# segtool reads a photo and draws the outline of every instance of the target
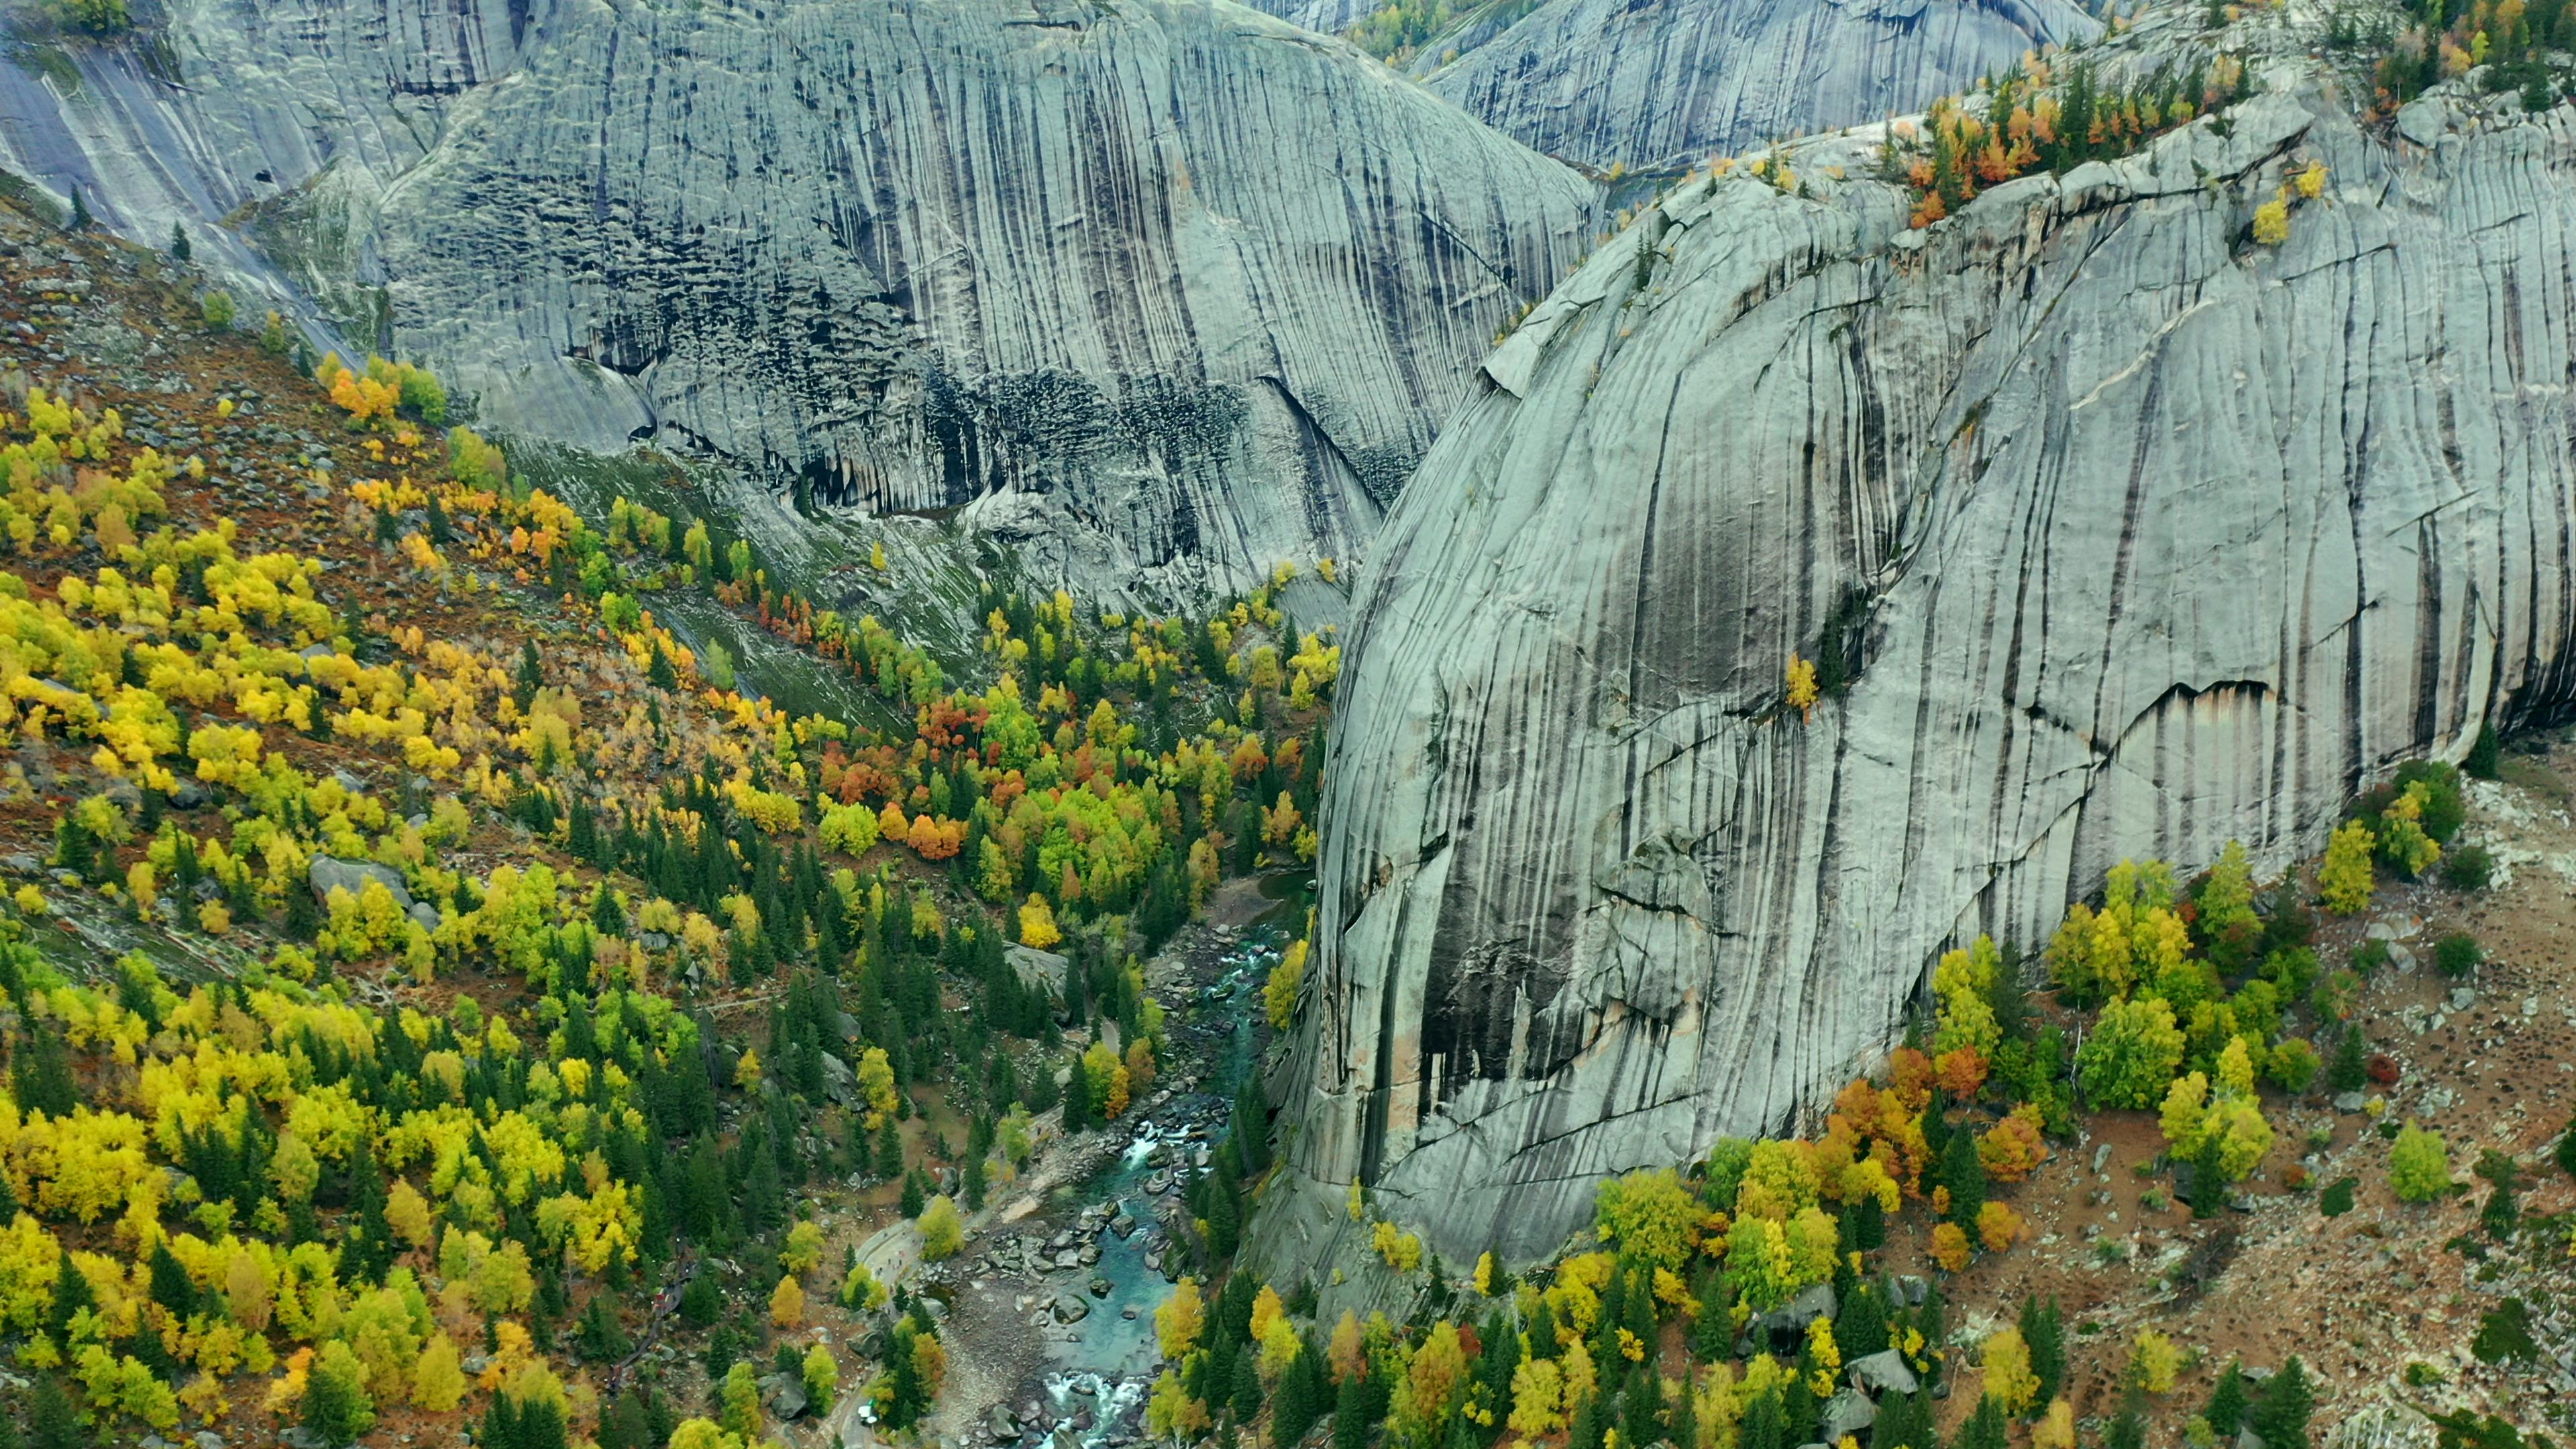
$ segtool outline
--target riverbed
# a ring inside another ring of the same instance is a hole
[[[1168,1054],[1162,1082],[1128,1118],[1054,1150],[1063,1154],[1031,1201],[999,1204],[957,1260],[924,1271],[920,1286],[941,1302],[951,1367],[949,1387],[927,1427],[942,1443],[964,1449],[1013,1443],[1028,1449],[1112,1449],[1144,1439],[1143,1405],[1162,1363],[1151,1317],[1191,1259],[1178,1237],[1187,1173],[1204,1166],[1225,1135],[1233,1096],[1260,1059],[1263,988],[1285,945],[1304,927],[1308,880],[1283,875],[1230,885],[1147,969],[1149,990],[1166,1005]]]

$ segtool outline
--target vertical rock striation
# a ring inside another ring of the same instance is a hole
[[[173,218],[245,215],[259,273],[273,263],[357,342],[427,359],[501,425],[606,450],[648,437],[737,460],[815,502],[904,511],[970,506],[1050,571],[1114,593],[1167,597],[1249,580],[1275,558],[1354,554],[1499,329],[1585,249],[1592,184],[1478,124],[1352,49],[1221,0],[904,0],[766,5],[468,0],[436,13],[308,0],[260,11],[239,0],[178,0],[167,30],[180,78],[156,73],[145,41],[76,50],[77,88],[15,70],[0,85],[0,162],[88,192],[98,213],[157,244]]]
[[[1666,0],[1642,6],[1627,0],[1549,0],[1513,21],[1510,8],[1473,14],[1455,32],[1427,42],[1416,65],[1429,87],[1500,130],[1548,154],[1603,168],[1685,166],[1784,137],[1865,123],[1918,109],[1934,97],[1964,89],[2044,44],[2089,38],[2099,28],[2069,0]]]
[[[1297,1123],[1292,1188],[1263,1229],[1278,1259],[1331,1255],[1350,1180],[1456,1262],[1492,1245],[1531,1258],[1584,1219],[1601,1175],[1688,1159],[1717,1135],[1777,1131],[1886,1047],[1938,950],[1980,931],[2033,943],[2122,856],[2163,855],[2196,869],[2234,836],[2272,867],[2315,849],[2354,788],[2399,758],[2462,750],[2482,719],[2543,716],[2575,699],[2576,497],[2568,396],[2576,368],[2576,110],[2526,120],[2419,102],[2400,135],[2359,127],[2302,63],[2275,68],[2272,92],[2121,161],[1996,186],[1944,224],[1912,232],[1895,188],[1853,179],[1804,200],[1745,175],[1686,183],[1552,295],[1484,365],[1485,387],[1451,422],[1388,522],[1360,600],[1324,803],[1317,952],[1285,1092]],[[2331,172],[2277,249],[2251,242],[2250,214],[2312,158]],[[1804,720],[1783,701],[1788,660],[1836,651],[1860,672]],[[1799,174],[1867,176],[1872,135],[1811,144]]]
[[[2089,39],[2100,27],[2069,0],[1519,0],[1456,5],[1457,17],[1415,50],[1406,69],[1472,114],[1540,151],[1601,170],[1622,162],[1630,170],[1687,166],[1785,137],[1869,122],[1918,109],[1935,97],[1962,90],[2045,44]],[[1314,29],[1343,30],[1377,8],[1358,0],[1255,0],[1259,7]]]

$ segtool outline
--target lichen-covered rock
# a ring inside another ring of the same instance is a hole
[[[1504,2],[1469,11],[1445,33],[1422,45],[1411,66],[1432,89],[1506,133],[1546,153],[1601,168],[1691,164],[1786,137],[1870,122],[1919,109],[1940,95],[1960,91],[2047,43],[2089,39],[2099,27],[2069,0],[1671,0],[1641,7],[1630,0],[1548,0],[1534,8]]]
[[[29,173],[153,245],[181,218],[254,286],[310,293],[357,343],[427,360],[499,426],[610,450],[639,437],[736,461],[815,503],[907,512],[965,506],[1049,571],[1123,594],[1176,594],[1252,580],[1272,559],[1354,554],[1499,330],[1586,248],[1592,183],[1485,128],[1355,50],[1222,0],[897,0],[773,5],[466,0],[438,12],[321,1],[175,0],[165,31],[185,86],[155,78],[146,45],[77,48],[77,88],[0,67],[0,163]],[[206,223],[240,210],[239,236]]]
[[[2575,699],[2576,482],[2567,399],[2576,335],[2576,111],[2459,120],[2428,149],[2356,123],[2302,63],[2274,67],[2267,94],[2119,161],[2000,185],[1928,232],[1906,229],[1907,198],[1867,176],[1874,134],[1819,139],[1798,160],[1818,195],[1789,196],[1743,173],[1683,185],[1552,296],[1486,364],[1487,388],[1452,421],[1388,523],[1358,605],[1323,808],[1317,958],[1283,1097],[1297,1120],[1291,1189],[1259,1235],[1274,1257],[1348,1260],[1347,1182],[1454,1261],[1549,1252],[1582,1220],[1603,1174],[1688,1160],[1718,1135],[1779,1131],[1886,1048],[1938,951],[1980,931],[2032,944],[2121,857],[2160,855],[2197,870],[2233,836],[2272,869],[2315,849],[2354,790],[2403,757],[2464,751],[2482,719],[2540,716]],[[2276,249],[2251,242],[2251,213],[2313,159],[2330,172]],[[1858,677],[1803,718],[1783,697],[1792,654],[1848,661]]]

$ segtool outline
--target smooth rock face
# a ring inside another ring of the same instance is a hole
[[[236,0],[179,0],[168,26],[187,88],[145,74],[140,46],[81,50],[82,84],[66,95],[17,68],[0,77],[0,163],[33,173],[149,243],[250,202],[248,286],[292,278],[353,339],[430,362],[495,425],[610,450],[642,437],[739,460],[818,502],[898,512],[964,506],[1050,571],[1123,594],[1175,594],[1252,579],[1274,559],[1355,554],[1502,326],[1585,249],[1592,184],[1490,131],[1349,47],[1220,0],[924,0],[763,6],[471,0],[433,14],[313,0],[261,8]]]
[[[1866,123],[1920,109],[1939,96],[1965,90],[2042,44],[2090,38],[2100,27],[2069,0],[1730,0],[1548,0],[1534,7],[1503,1],[1468,10],[1445,31],[1420,46],[1409,68],[1433,90],[1506,133],[1554,157],[1602,168],[1693,164],[1793,135]],[[1261,0],[1261,7],[1312,27],[1339,30],[1365,15],[1367,7],[1342,0]]]
[[[2403,757],[2464,752],[2481,719],[2540,717],[2570,704],[2576,481],[2569,450],[2576,111],[2451,131],[2430,150],[2367,133],[2290,70],[2220,130],[2207,117],[2129,160],[1998,186],[1930,233],[1904,231],[1905,199],[1867,176],[1868,134],[1819,141],[1799,174],[1841,161],[1854,179],[1800,200],[1746,175],[1685,185],[1551,297],[1485,365],[1489,386],[1446,429],[1380,539],[1340,690],[1319,866],[1319,952],[1283,1097],[1296,1116],[1293,1201],[1259,1227],[1265,1253],[1316,1263],[1336,1247],[1346,1183],[1460,1263],[1489,1246],[1528,1260],[1588,1219],[1600,1176],[1689,1160],[1718,1135],[1780,1131],[1885,1050],[1938,951],[1982,931],[2032,944],[2121,857],[2159,855],[2197,871],[2235,836],[2269,869],[2317,849],[2353,791]],[[1856,683],[1803,718],[1783,700],[1792,651],[1812,658],[1843,600],[1857,601]],[[2314,157],[2331,176],[2277,249],[2250,243],[2251,211]]]

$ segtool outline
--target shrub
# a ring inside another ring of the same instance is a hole
[[[2494,1364],[2512,1360],[2537,1363],[2541,1353],[2532,1333],[2528,1306],[2520,1297],[2508,1297],[2496,1308],[2485,1313],[2472,1345],[2472,1353],[2481,1363]]]
[[[2286,197],[2278,196],[2258,206],[2254,214],[2252,232],[2255,241],[2265,246],[2278,246],[2285,242],[2289,235],[2288,203]]]
[[[2454,978],[2464,977],[2482,961],[2481,948],[2473,937],[2464,932],[2454,932],[2443,936],[2435,945],[2435,965],[2444,976]]]
[[[227,331],[233,326],[236,314],[235,302],[226,291],[218,289],[207,293],[201,301],[201,312],[206,328],[215,331]]]
[[[70,25],[93,34],[104,35],[120,33],[132,26],[127,0],[59,0],[62,19]]]
[[[2576,1118],[2571,1118],[2568,1128],[2559,1140],[2554,1151],[2554,1158],[2558,1166],[2572,1177],[2576,1177]]]
[[[2445,856],[2442,864],[2444,883],[2453,889],[2464,892],[2483,890],[2491,883],[2494,864],[2492,854],[2485,846],[2472,844],[2459,847]]]
[[[2492,722],[2482,722],[2474,743],[2463,763],[2462,771],[2470,777],[2486,780],[2495,780],[2498,776],[2500,757],[2500,739]]]
[[[2266,1065],[2266,1074],[2284,1090],[2295,1093],[2307,1090],[2317,1075],[2321,1065],[2319,1055],[2310,1042],[2297,1038],[2286,1038],[2273,1047]]]
[[[2352,970],[2337,970],[2321,976],[2309,995],[2309,1004],[2322,1022],[2338,1022],[2350,1020],[2363,984],[2361,976]]]
[[[2449,1192],[2453,1185],[2449,1172],[2447,1146],[2441,1135],[2409,1121],[2400,1132],[2391,1150],[2389,1173],[2390,1187],[2403,1202],[2425,1202]]]
[[[2458,768],[2439,761],[2413,761],[2397,769],[2392,781],[2403,795],[2414,795],[2420,801],[2420,827],[2436,844],[2447,845],[2465,822],[2467,806]]]

